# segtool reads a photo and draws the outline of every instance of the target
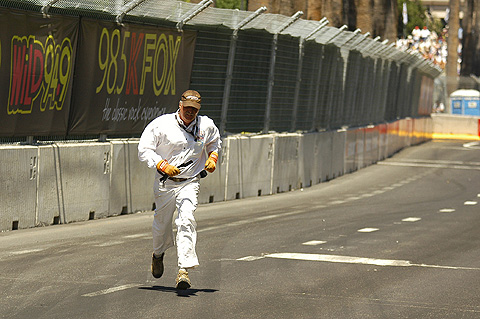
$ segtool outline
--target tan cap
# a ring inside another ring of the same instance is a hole
[[[197,91],[193,90],[188,90],[183,93],[181,97],[181,101],[182,101],[184,106],[191,106],[195,108],[200,109],[201,107],[201,96]]]

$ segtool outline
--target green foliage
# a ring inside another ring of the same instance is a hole
[[[427,26],[428,21],[426,15],[425,16],[426,8],[422,4],[420,0],[397,0],[398,12],[398,34],[403,36],[404,29],[402,11],[403,13],[403,3],[406,2],[407,4],[408,18],[408,22],[405,29],[406,35],[411,34],[412,30],[417,26],[421,29],[425,26]]]
[[[241,7],[242,1],[242,0],[216,0],[215,5],[215,7],[219,8],[230,9],[246,9]],[[243,0],[244,4],[247,1]]]

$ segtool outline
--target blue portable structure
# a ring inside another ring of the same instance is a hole
[[[469,115],[480,116],[480,92],[476,90],[470,89],[461,89],[456,91],[455,91],[450,95],[452,114]]]

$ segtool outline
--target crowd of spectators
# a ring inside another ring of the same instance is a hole
[[[419,52],[423,57],[430,60],[435,64],[444,69],[447,59],[447,30],[445,27],[439,35],[435,31],[431,31],[425,26],[421,30],[417,25],[412,31],[412,33],[403,39],[397,39],[396,47],[402,50],[410,50]],[[461,52],[461,47],[459,47],[459,57]]]

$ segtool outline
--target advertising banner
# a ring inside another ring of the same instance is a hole
[[[94,134],[116,135],[141,133],[146,125],[152,120],[162,114],[175,111],[178,107],[179,96],[189,87],[194,54],[196,33],[188,31],[178,32],[172,29],[127,24],[121,25],[110,22],[83,18],[80,24],[80,34],[78,54],[75,72],[75,79],[69,130],[69,135]]]
[[[57,16],[44,17],[40,14],[1,8],[0,10],[0,137],[25,136],[66,135],[67,129],[71,97],[73,73],[78,30],[79,20],[71,17]]]

